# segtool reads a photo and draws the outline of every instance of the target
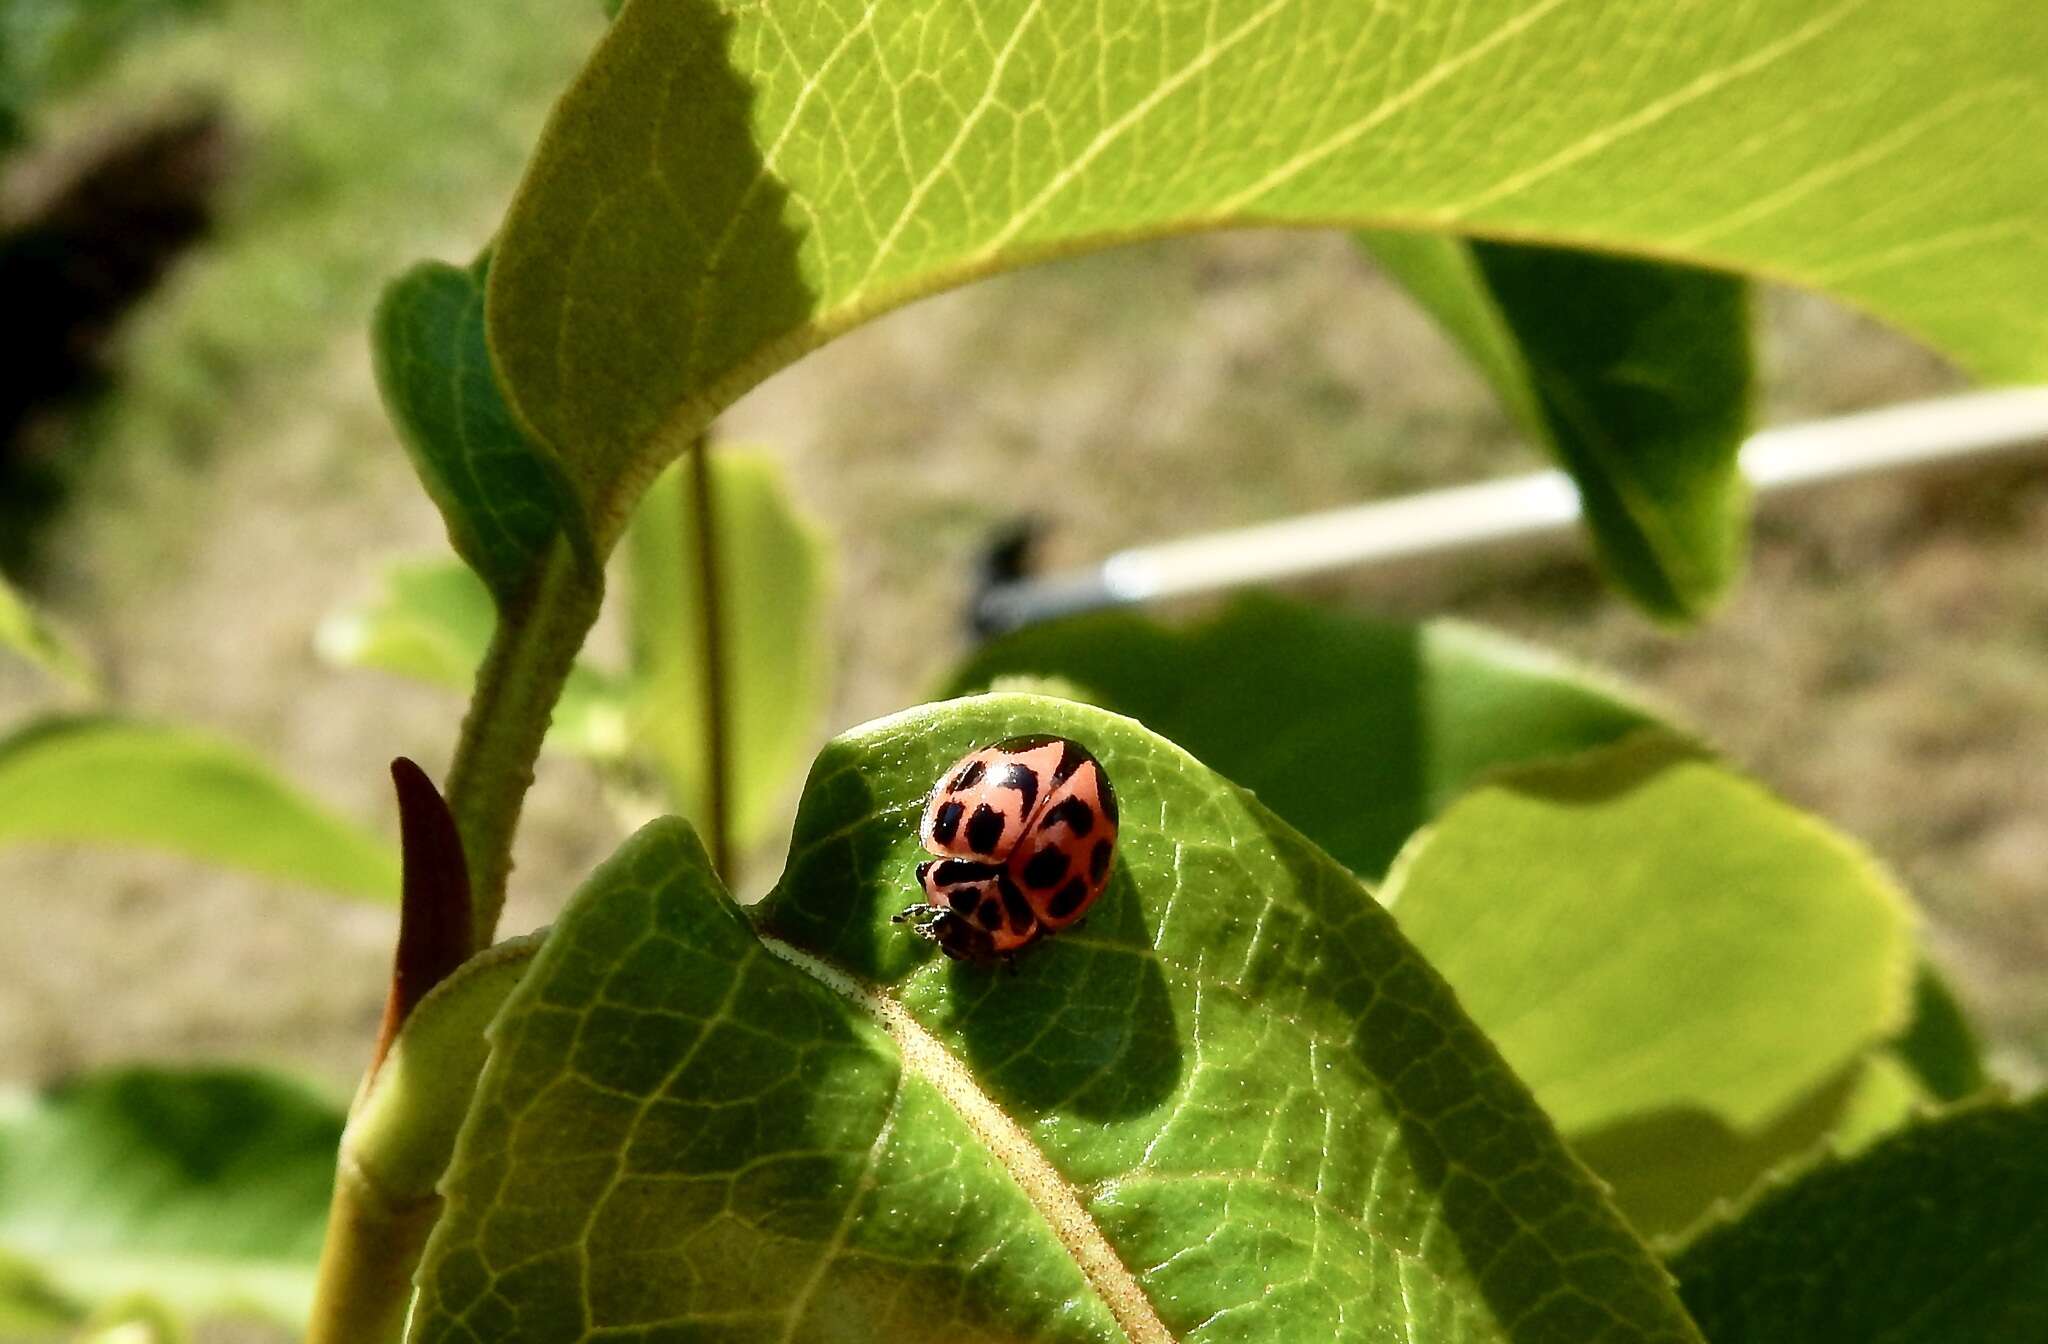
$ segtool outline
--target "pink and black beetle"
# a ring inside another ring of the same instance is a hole
[[[1119,826],[1115,793],[1100,762],[1080,744],[1059,736],[1037,735],[1011,738],[971,752],[953,765],[933,788],[918,833],[925,850],[941,857],[919,864],[916,874],[925,899],[895,915],[954,959],[978,962],[1010,958],[1081,920],[1100,895],[1109,876]]]

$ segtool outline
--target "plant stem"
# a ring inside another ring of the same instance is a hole
[[[502,613],[479,675],[446,780],[446,794],[461,837],[472,883],[473,952],[493,942],[511,867],[511,845],[524,797],[533,780],[533,767],[566,678],[601,605],[603,577],[577,558],[567,543],[559,539],[546,557],[527,599]]]
[[[703,661],[703,709],[708,805],[709,851],[716,874],[730,882],[732,875],[730,850],[728,704],[724,664],[724,629],[715,503],[710,474],[708,436],[699,435],[688,451],[690,476],[687,481],[678,472],[678,488],[683,494],[682,518],[687,522],[695,511],[697,593]],[[690,591],[689,574],[685,574],[684,592]],[[684,557],[686,567],[693,557]]]
[[[396,1344],[401,1340],[412,1293],[412,1277],[442,1206],[438,1197],[396,1204],[382,1197],[359,1171],[345,1161],[338,1168],[305,1344]]]

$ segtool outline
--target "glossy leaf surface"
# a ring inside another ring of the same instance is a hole
[[[1695,1340],[1661,1276],[1450,996],[1353,877],[1236,788],[1129,721],[1080,705],[1026,696],[988,696],[915,710],[838,738],[813,768],[784,881],[759,912],[766,938],[722,894],[695,839],[675,821],[644,830],[574,899],[499,1020],[477,1107],[458,1144],[448,1216],[430,1248],[414,1339],[586,1339],[613,1332],[719,1339],[1170,1339]],[[1109,889],[1087,923],[1023,957],[1016,973],[947,963],[888,916],[908,900],[922,797],[951,761],[981,743],[1028,730],[1073,735],[1104,761],[1121,796],[1122,837]]]

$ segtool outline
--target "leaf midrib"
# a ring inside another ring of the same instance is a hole
[[[1088,1212],[1079,1193],[1013,1119],[983,1091],[967,1068],[897,1000],[833,965],[765,933],[760,935],[761,947],[859,1008],[880,1026],[896,1044],[905,1070],[930,1084],[956,1113],[1041,1215],[1132,1344],[1177,1344],[1132,1271]]]

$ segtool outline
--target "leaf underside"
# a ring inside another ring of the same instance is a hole
[[[606,539],[660,461],[741,391],[837,332],[916,297],[1007,267],[1136,238],[1235,225],[1353,226],[1449,232],[1666,258],[1824,289],[1921,336],[1987,378],[2027,379],[2048,372],[2048,96],[2048,33],[2030,0],[1972,0],[1963,10],[1892,0],[1778,6],[1569,4],[1562,0],[1482,0],[1459,6],[1331,6],[1318,0],[1139,0],[1106,23],[1095,9],[1015,0],[877,5],[835,0],[760,5],[694,0],[634,0],[559,106],[500,235],[489,284],[490,343],[519,416],[559,452]]]
[[[1747,285],[1737,276],[1633,258],[1376,230],[1360,236],[1367,250],[1422,303],[1474,361],[1524,430],[1568,471],[1578,489],[1585,521],[1607,575],[1643,608],[1666,621],[1701,617],[1735,577],[1742,558],[1747,492],[1737,461],[1748,426],[1754,373]]]
[[[1079,705],[1024,696],[989,696],[926,708],[855,731],[825,750],[807,787],[785,880],[760,910],[765,940],[721,892],[688,830],[671,821],[644,830],[574,899],[507,1008],[450,1176],[448,1214],[428,1252],[415,1340],[657,1339],[1177,1339],[1694,1340],[1661,1276],[1487,1045],[1357,882],[1236,788],[1128,721]],[[967,749],[1026,730],[1065,733],[1089,745],[1115,778],[1124,818],[1112,880],[1088,922],[1022,957],[1015,974],[947,963],[887,917],[910,899],[916,817],[930,782]]]

